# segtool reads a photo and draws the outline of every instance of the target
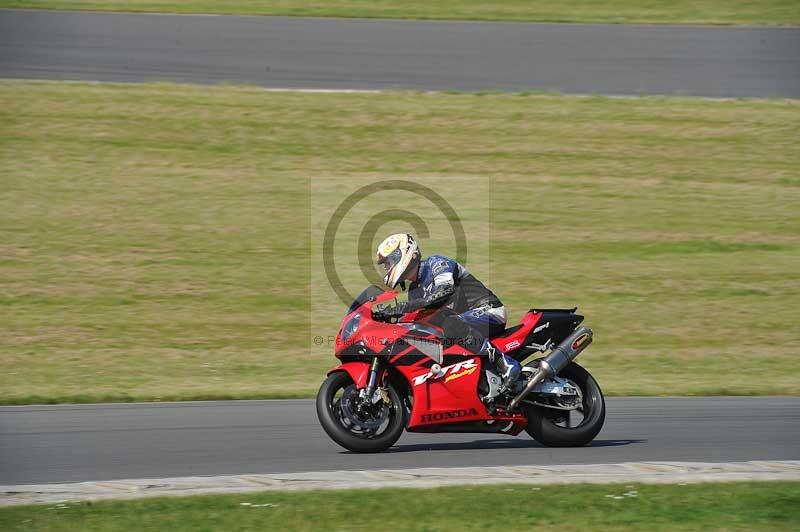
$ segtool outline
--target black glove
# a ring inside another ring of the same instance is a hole
[[[406,313],[406,303],[399,303],[398,305],[391,307],[384,307],[374,310],[372,314],[373,319],[377,321],[390,322],[394,323]]]

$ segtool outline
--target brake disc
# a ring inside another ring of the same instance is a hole
[[[375,405],[365,402],[366,409],[362,408],[358,408],[361,400],[357,390],[353,384],[343,390],[343,394],[340,403],[340,407],[343,421],[347,421],[351,427],[357,430],[370,433],[376,432],[386,420],[389,414],[389,409],[382,401]],[[378,406],[381,410],[375,411]]]

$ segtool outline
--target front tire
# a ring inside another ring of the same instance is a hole
[[[605,404],[602,392],[598,384],[589,372],[577,364],[573,362],[557,375],[570,380],[579,387],[583,396],[581,404],[583,419],[575,427],[569,426],[570,412],[566,411],[567,426],[562,426],[565,414],[561,411],[524,403],[524,411],[529,423],[525,430],[537,441],[545,446],[556,447],[565,447],[582,446],[591,442],[601,430],[605,420]]]
[[[353,452],[362,453],[380,452],[389,448],[399,439],[406,425],[406,410],[399,394],[387,379],[385,386],[391,405],[379,404],[380,411],[369,416],[354,413],[356,407],[353,395],[358,392],[353,381],[346,372],[338,371],[328,376],[321,386],[316,399],[316,408],[319,421],[329,437],[341,446]],[[380,426],[372,427],[379,422]]]

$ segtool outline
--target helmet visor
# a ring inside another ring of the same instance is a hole
[[[398,248],[393,251],[388,255],[377,262],[382,265],[384,269],[384,272],[389,272],[399,263],[402,258],[402,251]]]

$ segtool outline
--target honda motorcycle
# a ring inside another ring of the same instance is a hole
[[[605,416],[605,401],[599,385],[587,371],[573,361],[593,340],[592,329],[580,326],[584,318],[573,309],[531,309],[518,324],[489,339],[492,345],[523,364],[521,375],[510,388],[504,387],[494,367],[460,342],[448,341],[441,329],[430,322],[433,316],[448,309],[415,311],[407,314],[394,324],[373,319],[373,311],[398,296],[397,292],[370,286],[361,293],[350,306],[336,337],[335,355],[342,363],[329,372],[316,397],[317,414],[323,429],[336,443],[353,452],[379,452],[391,447],[404,431],[433,433],[446,432],[519,434],[523,431],[545,446],[578,446],[590,443],[602,428]]]

